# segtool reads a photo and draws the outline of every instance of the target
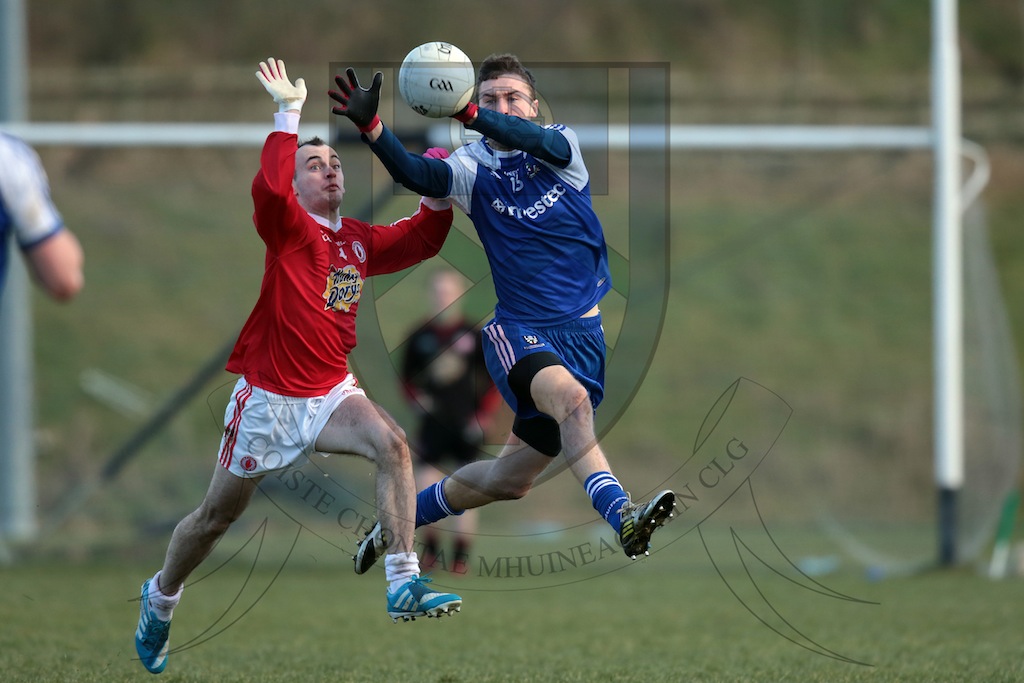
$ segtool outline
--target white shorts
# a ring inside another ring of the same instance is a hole
[[[251,385],[243,378],[237,381],[225,412],[224,429],[218,456],[219,463],[238,477],[254,477],[294,466],[303,466],[313,452],[316,439],[337,407],[347,398],[354,395],[366,396],[355,377],[350,373],[326,395],[310,398],[290,397],[272,393]]]

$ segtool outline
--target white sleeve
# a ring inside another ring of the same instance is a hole
[[[48,180],[37,154],[27,145],[9,136],[0,136],[0,211],[5,211],[11,220],[18,245],[23,249],[29,248],[53,235],[63,227],[63,219],[50,197]]]
[[[299,125],[300,118],[300,114],[290,111],[278,112],[274,114],[275,128],[275,132],[281,132],[293,134],[297,134]]]
[[[461,147],[444,161],[452,168],[452,183],[449,200],[469,217],[471,210],[472,193],[477,173],[478,163],[468,152],[466,147]]]
[[[546,127],[559,131],[569,143],[571,148],[571,160],[568,166],[564,168],[559,168],[543,162],[557,174],[568,182],[575,190],[582,190],[589,181],[589,172],[585,164],[577,135],[574,130],[561,124],[550,124]]]

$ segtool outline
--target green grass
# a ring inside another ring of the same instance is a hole
[[[493,577],[440,582],[464,595],[464,611],[452,618],[393,624],[384,612],[382,572],[356,577],[348,564],[307,539],[300,539],[290,563],[278,574],[277,562],[259,561],[252,573],[242,558],[189,586],[175,616],[170,662],[160,681],[424,681],[442,683],[550,681],[623,682],[730,681],[990,681],[1017,681],[1023,676],[1018,628],[1024,581],[991,582],[966,572],[944,572],[871,583],[850,572],[818,579],[824,586],[866,602],[844,602],[801,589],[781,591],[772,596],[779,613],[809,638],[804,645],[827,648],[840,657],[827,656],[796,645],[758,622],[731,593],[709,564],[696,538],[690,538],[633,565],[619,555],[601,560],[620,569],[597,577],[576,569],[575,582],[540,590]],[[136,596],[140,582],[154,570],[155,563],[56,565],[30,563],[0,570],[4,590],[0,597],[0,668],[7,683],[45,681],[112,682],[142,680],[148,676],[135,659],[132,637],[137,617]],[[724,574],[735,587],[743,584],[744,573],[727,567]],[[219,563],[211,559],[193,577],[203,577]],[[767,590],[779,590],[779,584],[761,576]]]

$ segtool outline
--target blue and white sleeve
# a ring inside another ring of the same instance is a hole
[[[5,135],[0,141],[0,199],[11,220],[18,245],[23,250],[31,248],[60,231],[64,225],[63,218],[51,200],[47,177],[36,153],[28,145]]]

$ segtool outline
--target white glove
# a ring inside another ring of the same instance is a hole
[[[279,112],[294,110],[300,111],[307,95],[307,91],[304,79],[298,78],[293,85],[288,78],[284,61],[271,58],[266,62],[260,62],[260,71],[256,73],[256,77],[279,105]]]

